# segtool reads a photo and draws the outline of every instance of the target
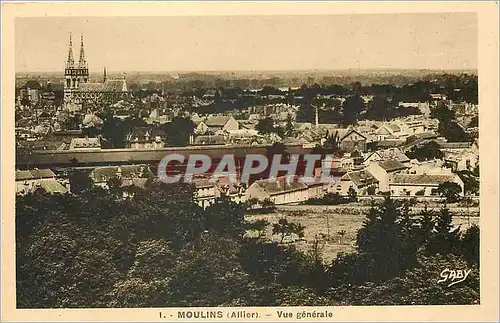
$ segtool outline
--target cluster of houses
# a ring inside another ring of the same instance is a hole
[[[215,184],[205,178],[198,178],[194,183],[197,201],[203,207],[210,205],[219,197],[227,196],[238,203],[251,199],[272,201],[276,204],[298,203],[331,192],[346,195],[348,191],[353,189],[360,195],[389,194],[393,196],[435,196],[440,183],[455,182],[463,189],[464,185],[456,171],[475,169],[479,162],[478,142],[454,143],[437,136],[438,120],[429,117],[431,107],[438,101],[446,102],[444,95],[432,95],[432,102],[399,102],[400,107],[418,108],[422,114],[382,121],[363,120],[349,127],[320,123],[317,109],[314,123],[296,122],[299,106],[283,103],[271,103],[249,107],[241,114],[230,113],[202,115],[177,108],[167,108],[166,99],[157,94],[135,101],[120,100],[110,105],[117,119],[127,119],[136,104],[146,107],[148,113],[142,117],[148,126],[132,128],[124,140],[126,149],[163,149],[166,145],[166,135],[158,125],[170,122],[174,116],[181,115],[190,118],[196,126],[188,144],[195,146],[218,145],[268,145],[278,142],[286,144],[299,144],[305,147],[323,146],[334,138],[334,144],[342,153],[334,158],[335,180],[325,185],[319,181],[309,184],[302,183],[292,176],[281,177],[274,180],[259,180],[248,185],[237,185],[221,179]],[[61,92],[55,84],[44,91],[38,82],[29,81],[20,89],[16,105],[16,139],[22,142],[39,142],[50,136],[57,144],[54,149],[91,151],[102,149],[100,137],[85,137],[82,132],[87,128],[98,128],[103,125],[103,120],[94,113],[97,109],[90,108],[85,113],[80,106],[55,107],[55,93]],[[49,169],[16,170],[16,194],[25,194],[40,188],[52,193],[62,193],[71,191],[67,178],[57,175]],[[95,185],[106,188],[111,178],[119,178],[123,187],[144,187],[147,179],[153,175],[146,165],[96,167],[89,175]],[[444,159],[421,162],[408,157],[408,151],[433,141],[444,154]],[[260,120],[267,117],[273,119],[276,125],[285,128],[292,122],[293,131],[286,134],[261,133],[255,128]],[[456,112],[462,123],[466,124],[478,114],[477,105],[465,103],[454,107],[452,102],[447,102]],[[210,105],[220,94],[215,89],[192,99],[191,106],[195,108]],[[76,115],[80,115],[80,123],[75,125],[70,122]],[[279,95],[268,95],[268,99],[284,99]],[[370,101],[372,97],[363,95],[363,100]]]
[[[223,177],[214,182],[207,177],[195,177],[193,184],[196,200],[200,206],[205,208],[214,203],[216,199],[225,196],[238,203],[250,200],[262,201],[269,200],[278,205],[303,202],[309,199],[320,197],[327,193],[336,193],[345,196],[353,189],[359,196],[382,195],[389,195],[397,197],[428,197],[437,196],[439,185],[446,182],[453,182],[459,185],[464,195],[464,183],[455,172],[459,170],[471,170],[479,164],[479,153],[478,142],[468,145],[445,145],[443,149],[447,157],[441,160],[420,161],[408,158],[403,149],[393,147],[365,153],[353,158],[350,153],[335,157],[331,166],[333,175],[330,182],[324,183],[320,180],[321,168],[315,169],[315,181],[311,183],[303,183],[294,175],[281,176],[272,180],[266,179],[257,180],[250,184],[236,184]],[[148,165],[124,165],[116,166],[95,167],[89,175],[94,185],[107,189],[110,179],[119,178],[122,187],[137,187],[144,188],[148,179],[155,176]],[[16,194],[25,194],[33,191],[40,187],[51,193],[63,193],[71,191],[67,177],[58,177],[50,169],[36,170],[16,171]]]

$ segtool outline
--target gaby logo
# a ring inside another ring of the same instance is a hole
[[[231,183],[248,183],[251,176],[268,170],[268,177],[270,182],[275,181],[279,174],[285,172],[288,178],[292,179],[297,173],[297,169],[300,155],[291,155],[286,158],[281,154],[277,154],[270,158],[264,155],[256,154],[249,154],[244,157],[242,162],[240,159],[238,167],[234,155],[224,155],[216,162],[206,155],[198,154],[192,154],[187,157],[180,154],[168,154],[160,162],[158,166],[158,178],[165,183],[174,183],[182,180],[185,183],[192,183],[194,175],[211,173],[210,180],[215,183],[219,177],[227,177]],[[327,155],[323,157],[318,154],[308,154],[300,156],[302,161],[305,166],[298,179],[301,182],[306,184],[318,182],[327,183],[331,183],[336,180],[331,174],[333,159],[333,155]],[[315,175],[316,164],[321,164],[321,173]]]
[[[449,282],[448,287],[450,287],[461,282],[465,281],[469,274],[471,273],[472,269],[458,270],[451,270],[447,268],[448,269],[444,269],[440,274],[440,277],[443,277],[437,282],[440,283],[444,283]]]

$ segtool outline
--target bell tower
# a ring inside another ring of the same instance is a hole
[[[88,65],[85,56],[84,44],[83,39],[83,34],[81,37],[81,43],[79,61],[76,65],[73,54],[73,48],[72,35],[70,31],[69,42],[69,47],[67,60],[65,64],[65,76],[64,93],[65,101],[71,100],[72,94],[73,92],[78,91],[79,83],[87,83],[89,78]]]

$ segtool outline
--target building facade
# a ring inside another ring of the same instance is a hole
[[[103,81],[95,83],[90,82],[88,64],[85,55],[83,35],[81,37],[80,53],[78,62],[75,61],[73,54],[73,48],[72,39],[70,34],[69,48],[68,55],[65,65],[65,69],[64,76],[65,80],[64,87],[64,99],[65,105],[69,105],[89,103],[113,102],[127,97],[128,93],[125,75],[122,79],[116,80],[108,80],[107,75],[106,68],[104,68]]]

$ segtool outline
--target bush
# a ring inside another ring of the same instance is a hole
[[[313,205],[337,205],[349,203],[349,200],[338,193],[328,193],[323,196],[324,197],[316,198],[311,198],[305,201],[304,204]]]

